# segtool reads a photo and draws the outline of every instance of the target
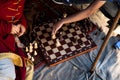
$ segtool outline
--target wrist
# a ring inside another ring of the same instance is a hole
[[[59,22],[63,25],[66,24],[65,21],[65,19],[63,19]]]

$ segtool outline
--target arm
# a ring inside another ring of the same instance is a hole
[[[103,6],[106,1],[100,0],[95,0],[92,4],[85,9],[84,10],[72,15],[65,18],[57,22],[53,27],[52,35],[56,34],[56,33],[62,26],[64,24],[70,23],[82,20],[88,17],[94,13],[102,6]]]
[[[18,26],[14,25],[10,24],[12,23],[8,23],[4,21],[0,21],[0,36],[1,38],[6,37],[10,34],[13,34],[14,35],[19,33],[20,29],[20,25],[16,25]]]

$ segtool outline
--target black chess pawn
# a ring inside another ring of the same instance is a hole
[[[80,26],[78,25],[76,25],[75,28],[75,30],[80,30]]]
[[[71,27],[75,27],[76,23],[75,22],[73,23],[70,24]]]
[[[74,40],[72,40],[74,45],[78,44],[78,37],[75,36],[73,39]]]

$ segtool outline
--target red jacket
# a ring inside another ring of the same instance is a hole
[[[25,18],[23,14],[24,4],[25,0],[0,0],[0,53],[7,52],[12,52],[17,54],[21,56],[25,56],[25,55],[22,51],[22,50],[17,48],[15,45],[15,40],[14,35],[10,34],[12,26],[12,24],[19,24],[19,23],[25,26],[26,28],[26,22]],[[25,66],[21,67],[17,67],[16,65],[16,80],[25,80],[26,70]]]
[[[6,52],[10,51],[11,52],[15,52],[16,48],[15,50],[15,42],[14,35],[10,34],[11,30],[12,24],[17,24],[19,23],[25,26],[26,28],[26,22],[25,18],[23,14],[24,4],[25,0],[0,0],[0,52]]]

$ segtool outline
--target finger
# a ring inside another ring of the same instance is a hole
[[[55,28],[54,34],[56,34],[58,30],[56,29]]]
[[[15,30],[10,33],[12,34],[17,34],[19,33]]]
[[[18,34],[19,37],[23,35],[25,33],[21,32]]]
[[[16,32],[16,34],[20,32],[20,27],[18,26],[14,26],[12,31],[15,32]]]
[[[52,32],[52,35],[55,35],[56,33],[56,29],[54,28]]]
[[[25,32],[26,31],[24,27],[21,27],[21,32],[20,30],[19,36],[22,36]]]
[[[23,30],[22,28],[20,32],[19,32],[18,36],[22,36],[25,32],[24,28]]]
[[[54,32],[54,28],[52,31],[52,35],[56,34]]]

